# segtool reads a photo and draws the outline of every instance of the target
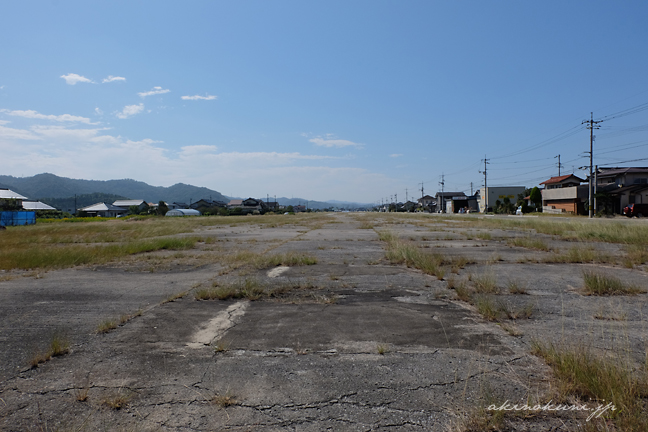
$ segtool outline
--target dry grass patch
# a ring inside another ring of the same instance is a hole
[[[507,284],[507,288],[510,294],[519,295],[524,295],[528,294],[526,287],[526,285],[522,282],[515,280],[510,280]]]
[[[115,320],[103,320],[97,327],[96,332],[100,334],[105,333],[107,333],[117,328],[119,323]]]
[[[34,354],[30,360],[30,364],[32,368],[38,367],[39,364],[44,363],[52,359],[53,357],[62,356],[69,353],[70,342],[67,338],[62,335],[58,334],[54,334],[49,344],[47,351]]]
[[[210,402],[219,407],[224,408],[238,404],[236,397],[228,392],[224,395],[214,395]]]
[[[499,294],[499,289],[497,285],[495,275],[491,273],[487,273],[482,275],[472,277],[472,282],[475,287],[475,291],[480,294]]]
[[[527,319],[532,316],[534,307],[533,304],[527,304],[520,307],[515,307],[501,300],[496,300],[491,296],[482,295],[474,297],[474,303],[477,310],[487,321],[500,321],[504,319],[516,320],[521,319]]]
[[[645,368],[637,369],[631,366],[628,361],[620,356],[613,358],[596,354],[589,348],[582,346],[559,346],[534,342],[532,352],[546,361],[553,370],[556,381],[556,386],[560,396],[565,397],[573,396],[583,401],[592,401],[605,405],[611,402],[616,409],[606,412],[604,417],[612,420],[616,428],[607,430],[617,430],[627,432],[645,432],[648,428],[648,381]]]
[[[543,251],[549,251],[550,249],[544,240],[536,238],[530,237],[520,237],[510,238],[506,240],[507,244],[510,246],[514,246]]]
[[[124,393],[120,390],[119,391],[106,396],[101,400],[101,404],[113,410],[119,410],[127,406],[132,398],[132,395]]]
[[[584,288],[586,295],[596,295],[600,296],[613,295],[634,295],[645,292],[645,291],[634,285],[626,283],[615,277],[591,271],[583,271]]]
[[[247,278],[237,280],[233,282],[222,284],[215,282],[211,288],[204,288],[196,291],[194,296],[198,300],[219,300],[238,299],[245,298],[249,300],[258,300],[262,298],[280,298],[288,294],[298,290],[320,289],[320,287],[309,281],[291,281],[271,284],[267,282],[264,283],[255,278]]]
[[[581,246],[574,246],[562,253],[557,253],[547,257],[543,258],[542,262],[551,263],[615,263],[616,259],[610,255],[599,251],[590,246],[579,245]]]

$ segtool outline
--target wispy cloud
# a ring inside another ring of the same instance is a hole
[[[157,87],[153,87],[153,89],[147,92],[140,92],[137,94],[141,97],[145,97],[154,95],[163,94],[170,92],[170,90],[168,89],[163,89],[162,87],[156,86]]]
[[[219,152],[216,146],[207,144],[186,146],[176,151],[152,139],[130,140],[111,134],[107,128],[80,128],[65,123],[53,125],[36,125],[26,129],[16,129],[0,126],[0,148],[8,175],[31,175],[48,172],[68,177],[104,180],[119,178],[131,178],[137,171],[137,179],[151,184],[167,186],[180,182],[209,187],[218,190],[225,184],[231,185],[231,178],[238,178],[236,185],[221,191],[227,194],[262,197],[268,193],[279,196],[300,196],[319,200],[332,199],[352,200],[375,195],[377,190],[393,187],[396,180],[383,174],[352,167],[328,166],[330,162],[338,163],[345,158],[297,153],[269,152]],[[246,166],[246,176],[240,177],[241,166]]]
[[[4,126],[0,126],[0,144],[2,143],[2,139],[21,140],[38,140],[42,138],[27,130],[10,128]]]
[[[86,83],[93,83],[93,81],[83,76],[77,74],[71,73],[69,74],[60,76],[66,81],[66,83],[70,85],[74,85],[79,82]]]
[[[137,105],[129,105],[125,106],[121,112],[116,112],[116,116],[121,119],[125,119],[140,113],[144,110],[144,105],[145,104],[141,103]]]
[[[95,113],[100,116],[104,114],[103,110],[99,109],[101,108],[96,107],[95,109]]]
[[[76,122],[89,124],[91,123],[89,118],[81,117],[68,114],[58,115],[47,115],[39,113],[33,110],[13,110],[1,109],[0,112],[4,113],[8,115],[21,117],[35,119],[39,119],[50,120],[60,122]]]
[[[389,156],[389,157],[394,158],[400,157],[404,155],[402,154],[392,154],[390,155]]]
[[[126,81],[126,78],[124,77],[115,76],[109,75],[108,77],[103,79],[102,82],[103,83],[108,83],[118,81]]]
[[[347,140],[339,139],[332,134],[328,134],[324,136],[325,137],[320,136],[312,138],[308,141],[315,144],[315,145],[329,148],[333,147],[337,148],[350,147],[362,148],[365,146],[363,144],[357,143]]]
[[[181,99],[184,100],[213,100],[217,99],[217,96],[213,95],[210,95],[206,94],[206,96],[195,95],[193,96],[181,96]]]

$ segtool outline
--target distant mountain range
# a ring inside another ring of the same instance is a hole
[[[118,199],[140,199],[156,203],[163,200],[168,203],[179,202],[189,204],[190,200],[194,202],[203,199],[228,202],[230,198],[217,191],[202,187],[179,183],[169,187],[152,186],[140,181],[129,179],[100,181],[94,180],[71,179],[47,173],[21,178],[10,176],[0,176],[0,187],[8,188],[33,200],[39,200],[59,209],[66,211],[74,208],[74,196],[77,195],[77,209],[98,202],[112,202]],[[282,198],[277,198],[277,202],[282,205],[304,205],[311,209],[342,208],[349,209],[369,207],[369,204],[339,201],[326,202],[309,200],[301,198]],[[253,197],[265,200],[267,197]],[[275,200],[271,196],[270,201]]]
[[[20,179],[12,176],[0,176],[0,187],[5,187],[27,197],[31,200],[40,200],[50,198],[73,198],[75,194],[79,195],[99,193],[108,194],[131,199],[140,199],[156,203],[162,200],[169,203],[176,202],[184,202],[188,204],[190,199],[196,201],[204,198],[227,202],[229,198],[214,190],[180,183],[167,187],[152,186],[142,182],[130,179],[104,181],[72,179],[46,173]]]

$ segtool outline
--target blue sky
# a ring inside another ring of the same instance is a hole
[[[227,1],[118,1],[49,1],[4,2],[1,9],[0,142],[3,175],[29,176],[47,171],[65,177],[102,180],[130,178],[165,187],[179,182],[205,186],[233,196],[279,196],[376,202],[397,194],[399,200],[420,195],[420,183],[424,181],[425,193],[436,193],[443,173],[446,190],[470,191],[483,185],[482,158],[489,157],[489,185],[534,185],[558,173],[556,156],[560,153],[564,173],[586,174],[578,168],[588,164],[589,133],[580,123],[591,115],[604,121],[596,132],[595,165],[647,166],[647,161],[615,163],[648,157],[648,111],[640,107],[648,102],[647,3],[639,1],[406,1]],[[636,106],[641,109],[631,114],[614,116]]]

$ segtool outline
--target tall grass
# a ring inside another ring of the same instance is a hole
[[[0,269],[6,270],[15,269],[51,269],[62,268],[80,265],[97,264],[105,263],[124,256],[140,253],[166,249],[188,249],[193,248],[197,240],[194,236],[183,238],[165,238],[134,240],[127,243],[89,246],[89,245],[68,244],[56,245],[38,243],[13,249],[9,248],[3,243],[0,247]]]
[[[591,271],[584,271],[583,274],[585,289],[588,294],[601,296],[608,295],[631,295],[645,292],[634,285],[625,283],[621,280],[615,277],[602,274]]]
[[[616,407],[616,411],[608,411],[605,417],[612,417],[615,424],[621,432],[645,432],[648,428],[648,417],[646,406],[648,395],[648,381],[645,370],[635,371],[623,358],[609,358],[598,355],[586,347],[580,346],[573,347],[565,346],[546,345],[536,341],[533,345],[533,353],[543,358],[551,366],[558,382],[558,389],[562,396],[576,396],[585,401],[591,400],[599,402],[604,405],[610,402]]]

